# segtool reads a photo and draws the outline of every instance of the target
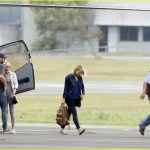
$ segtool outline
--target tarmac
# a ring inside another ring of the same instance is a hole
[[[74,126],[72,125],[70,130],[68,130],[67,126],[66,129],[67,135],[63,135],[59,133],[60,129],[60,127],[56,124],[50,125],[52,124],[17,124],[16,127],[17,134],[0,134],[0,148],[150,148],[150,141],[149,143],[150,135],[150,131],[148,128],[146,131],[145,135],[141,136],[138,130],[138,127],[115,126],[83,126],[83,128],[86,128],[86,132],[84,134],[80,135],[79,136],[78,132]]]

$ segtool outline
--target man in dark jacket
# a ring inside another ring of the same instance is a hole
[[[2,113],[2,123],[3,131],[1,132],[5,133],[9,132],[9,129],[7,129],[7,105],[6,92],[7,84],[6,86],[6,81],[4,75],[4,65],[2,64],[0,64],[0,105]]]

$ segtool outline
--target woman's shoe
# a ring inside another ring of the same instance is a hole
[[[11,130],[10,133],[11,134],[15,134],[17,132],[15,130]]]
[[[82,135],[86,130],[87,129],[82,129],[79,131],[79,135]]]
[[[66,135],[68,134],[64,131],[60,131],[60,134],[65,135]]]

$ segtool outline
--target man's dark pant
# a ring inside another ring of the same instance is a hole
[[[7,101],[5,93],[0,93],[0,105],[2,113],[1,112],[2,116],[1,114],[2,121],[2,125],[3,129],[7,129]]]

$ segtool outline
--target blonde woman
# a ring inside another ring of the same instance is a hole
[[[11,67],[11,64],[8,62],[7,61],[4,65],[5,67],[5,75],[7,87],[6,93],[7,101],[8,106],[9,104],[9,109],[11,120],[12,129],[11,132],[12,134],[16,133],[15,126],[15,118],[14,105],[11,101],[10,98],[14,96],[16,93],[17,87],[18,89],[18,84],[17,77],[15,72],[10,71]]]
[[[85,73],[85,72],[82,66],[80,65],[79,65],[74,69],[73,73],[66,76],[65,81],[63,96],[63,99],[66,104],[67,104],[69,113],[69,118],[72,113],[74,123],[80,135],[84,133],[86,129],[81,129],[78,118],[76,107],[80,107],[81,105],[81,101],[82,97],[85,93],[84,85],[82,77]],[[61,127],[60,133],[65,135],[67,133],[64,130],[64,128],[66,127],[62,126]]]

